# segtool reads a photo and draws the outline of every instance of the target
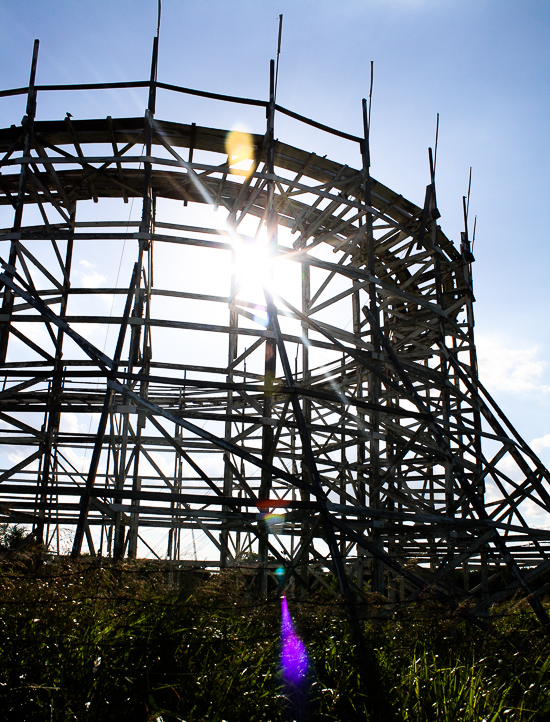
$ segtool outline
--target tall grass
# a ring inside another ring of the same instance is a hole
[[[527,610],[518,609],[496,623],[488,635],[458,624],[438,607],[411,609],[387,618],[376,598],[362,609],[367,650],[361,656],[355,648],[340,606],[321,596],[300,600],[287,595],[295,625],[308,650],[310,665],[307,678],[300,689],[287,686],[279,670],[280,603],[276,593],[265,601],[248,591],[246,577],[237,571],[209,578],[182,573],[175,588],[169,574],[141,565],[100,568],[89,562],[66,562],[31,571],[24,563],[0,567],[0,719],[68,721],[142,720],[223,722],[297,720],[346,720],[439,722],[515,720],[519,722],[541,722],[550,719],[550,637]]]

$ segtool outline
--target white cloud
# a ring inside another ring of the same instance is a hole
[[[93,323],[72,323],[71,328],[85,339],[97,345],[104,342],[105,334],[105,328],[99,324]]]
[[[531,447],[536,453],[540,453],[544,448],[550,448],[550,434],[546,434],[539,438],[533,439],[531,443]]]
[[[44,325],[40,323],[33,322],[28,324],[22,324],[19,328],[22,333],[34,343],[42,349],[52,355],[55,355],[55,350],[51,339]],[[37,358],[41,358],[41,356],[37,356],[36,352],[30,349],[29,346],[14,335],[10,335],[7,360],[11,362],[27,360],[33,360]]]
[[[525,499],[519,506],[520,512],[527,523],[532,527],[542,529],[546,529],[550,528],[550,515],[547,511],[530,499]]]
[[[525,477],[525,475],[510,453],[506,453],[504,457],[497,463],[497,467],[501,472],[505,474],[514,481],[522,481]],[[523,454],[521,454],[525,463],[534,471],[535,466],[534,462]]]
[[[8,453],[7,457],[9,462],[15,466],[23,460],[29,455],[21,451],[18,450],[13,452]]]
[[[154,462],[167,478],[170,478],[173,474],[173,461],[167,457],[167,455],[154,452],[149,452],[150,457],[152,458]],[[140,464],[140,472],[144,474],[151,474],[157,477],[157,472],[147,459],[145,457],[141,457]]]
[[[98,272],[95,265],[86,260],[82,260],[78,263],[84,268],[87,269],[87,272],[81,271],[81,283],[82,287],[93,288],[99,287],[105,284],[107,279],[104,275]]]
[[[514,481],[518,482],[523,480],[524,476],[511,455],[508,453],[497,463],[497,467],[501,472]]]
[[[23,447],[22,449],[18,449],[7,454],[7,458],[9,463],[12,467],[16,466],[30,456],[35,450],[28,447]],[[23,467],[27,471],[38,471],[39,467],[39,463],[38,459],[35,459]]]
[[[476,340],[480,378],[481,382],[491,390],[501,390],[513,393],[531,391],[537,391],[541,393],[550,393],[550,384],[546,383],[544,378],[548,371],[548,364],[540,358],[540,350],[536,345],[529,348],[511,348],[507,341],[496,335],[485,336],[481,335]]]
[[[80,432],[80,427],[77,415],[71,412],[68,412],[63,414],[61,418],[60,427],[61,431],[72,433],[76,433]]]
[[[63,454],[76,470],[84,476],[86,475],[89,468],[92,452],[91,450],[85,450],[84,453],[78,454],[71,448],[67,448],[63,450]],[[97,472],[101,474],[105,472],[105,465],[101,460]],[[84,478],[79,478],[78,480],[81,484]]]

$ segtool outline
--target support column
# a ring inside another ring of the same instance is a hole
[[[372,205],[371,193],[369,127],[370,118],[367,109],[367,101],[363,98],[363,110],[364,140],[362,146],[364,201],[367,207],[366,218],[367,264],[368,272],[372,277],[376,277],[375,243],[373,229],[373,215],[370,209]],[[380,508],[380,465],[379,461],[380,451],[380,415],[378,411],[372,411],[370,415],[371,437],[369,445],[369,505],[374,508]],[[380,341],[377,334],[372,332],[371,337],[374,372],[369,373],[368,390],[369,403],[380,404],[381,386],[379,377],[376,372],[380,365]],[[384,590],[383,563],[377,556],[372,559],[372,590],[381,594]],[[370,313],[380,328],[380,316],[378,308],[376,284],[372,281],[368,287]],[[374,520],[372,532],[373,543],[379,550],[384,549],[378,520]]]
[[[33,134],[33,129],[36,112],[36,96],[35,81],[39,44],[39,40],[35,39],[34,45],[26,109],[26,114],[22,120],[22,125],[25,130],[23,158],[30,157]],[[1,313],[9,318],[3,325],[0,331],[0,363],[5,363],[7,354],[12,312],[14,303],[14,296],[11,289],[5,284],[4,289]],[[13,234],[20,234],[25,198],[25,191],[29,169],[28,164],[22,162],[20,171],[18,193],[12,230]],[[9,257],[9,268],[5,270],[9,278],[13,279],[19,241],[17,237],[11,241]]]
[[[153,280],[153,239],[155,216],[155,202],[152,183],[152,164],[148,160],[144,164],[144,182],[142,215],[139,234],[139,281],[141,286],[137,291],[133,317],[150,319],[151,291]],[[141,325],[132,326],[132,334],[130,348],[129,373],[133,366],[140,366],[142,375],[148,378],[152,354],[151,345],[151,328],[146,322],[141,333]],[[158,35],[154,38],[149,91],[148,107],[145,113],[145,127],[146,133],[145,154],[151,158],[154,117],[156,105],[156,91],[158,48]],[[142,432],[146,425],[146,414],[138,410],[137,419],[136,438],[134,442],[134,451],[132,481],[132,491],[137,493],[131,502],[135,509],[140,504],[138,496],[141,489],[141,482],[139,471]],[[139,512],[134,510],[131,515],[127,542],[129,559],[137,556],[137,546],[139,530]],[[145,399],[148,395],[148,382],[143,379],[140,383],[140,396]]]
[[[309,329],[308,324],[302,319],[302,385],[307,388],[310,384],[311,375],[310,368]],[[311,297],[311,278],[310,267],[308,263],[302,263],[302,312],[305,317],[309,317]],[[300,545],[302,549],[301,553],[306,560],[310,558],[309,548],[303,548],[310,544],[311,522],[305,520],[305,514],[302,521]],[[311,429],[312,415],[312,403],[310,397],[304,395],[302,402],[304,421],[307,428]],[[306,461],[304,449],[301,450],[301,472],[302,480],[310,486],[312,482]],[[308,588],[309,566],[306,562],[301,569],[304,590]],[[299,492],[301,501],[309,502],[312,495],[305,489],[300,489]]]
[[[62,354],[64,335],[63,329],[59,327],[57,335],[55,349],[54,372],[48,402],[46,437],[44,443],[44,451],[39,496],[39,510],[37,515],[40,519],[35,526],[35,537],[39,543],[44,543],[44,519],[46,514],[47,498],[50,492],[50,468],[55,452],[59,430],[61,394],[63,387],[63,373]],[[71,214],[71,222],[70,235],[67,241],[65,260],[63,288],[59,316],[63,319],[66,315],[70,285],[70,275],[72,262],[74,226],[76,212],[74,209]]]
[[[270,61],[270,100],[267,112],[267,174],[272,177],[268,182],[267,191],[268,196],[266,214],[268,241],[268,255],[273,255],[277,248],[277,216],[274,205],[275,184],[273,179],[274,171],[274,124],[275,102],[275,71],[274,60]],[[274,442],[273,427],[271,423],[273,412],[273,394],[275,386],[276,370],[276,342],[273,336],[265,340],[264,385],[262,443],[262,459],[267,463],[272,464],[274,452]],[[266,529],[262,524],[259,529],[259,557],[260,565],[258,582],[260,593],[265,593],[267,580],[266,569],[268,550],[268,535]],[[262,468],[259,495],[259,500],[269,499],[271,490],[272,478],[271,471]],[[274,329],[273,320],[268,309],[268,318],[267,331],[273,334]]]
[[[478,390],[478,369],[477,356],[474,337],[474,302],[472,268],[472,264],[475,260],[472,247],[475,236],[475,220],[472,243],[469,241],[468,218],[471,178],[471,167],[467,199],[463,197],[464,232],[461,233],[461,244],[460,249],[463,261],[464,282],[467,289],[466,302],[466,314],[467,332],[469,343],[470,379],[477,393]],[[485,480],[477,483],[482,471],[482,444],[481,439],[482,421],[477,394],[472,396],[471,402],[473,407],[473,426],[475,432],[473,436],[473,445],[476,455],[474,476],[477,493],[482,503],[484,503],[485,491]],[[488,584],[485,583],[488,578],[487,559],[487,552],[482,550],[480,558],[482,586],[483,594],[488,594]]]
[[[357,427],[356,462],[357,467],[355,495],[359,505],[364,507],[367,503],[366,490],[367,480],[365,476],[366,453],[365,442],[366,427],[364,410],[358,406],[355,411],[358,418]],[[358,343],[361,337],[361,310],[359,289],[352,293],[352,307],[353,333]],[[357,584],[362,590],[364,583],[364,571],[365,567],[364,550],[357,547],[358,566],[357,577]],[[356,397],[359,399],[363,397],[363,367],[358,364],[355,370]],[[359,286],[358,282],[354,282],[354,286]]]
[[[238,313],[235,307],[235,296],[237,292],[236,259],[236,253],[233,248],[231,258],[232,267],[231,274],[230,305],[228,363],[228,372],[226,378],[227,383],[231,384],[234,379],[234,364],[238,354]],[[225,497],[231,497],[233,493],[233,473],[230,462],[230,452],[224,452],[224,473],[223,492]],[[220,556],[220,568],[225,568],[229,561],[229,528],[223,528],[220,534],[221,551]],[[227,394],[227,420],[225,424],[224,439],[230,443],[232,439],[232,423],[231,418],[233,411],[233,390],[229,388]],[[224,514],[228,514],[232,509],[225,504],[222,508]]]

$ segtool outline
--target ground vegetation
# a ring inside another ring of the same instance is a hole
[[[73,721],[244,722],[289,720],[447,722],[501,721],[540,722],[550,719],[550,635],[524,603],[503,604],[485,630],[467,623],[436,603],[411,604],[390,608],[381,597],[368,595],[358,609],[366,645],[359,649],[340,601],[322,590],[303,596],[288,588],[288,604],[297,631],[308,649],[309,666],[306,678],[296,685],[286,682],[279,663],[281,611],[279,590],[274,589],[265,597],[254,593],[254,570],[236,568],[217,575],[147,563],[118,564],[91,558],[53,560],[39,551],[6,556],[0,565],[0,716],[7,720],[66,722]]]

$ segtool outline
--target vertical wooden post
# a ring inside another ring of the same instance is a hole
[[[152,183],[152,165],[150,161],[144,161],[144,181],[142,213],[140,228],[139,249],[140,268],[133,317],[150,319],[151,292],[153,273],[153,242],[155,207]],[[152,354],[151,347],[151,330],[149,325],[145,324],[141,333],[141,325],[132,326],[130,365],[140,365],[142,373],[146,378],[149,374]],[[158,35],[154,38],[153,45],[149,90],[148,107],[145,113],[145,123],[146,135],[145,152],[147,157],[151,157],[154,117],[156,106],[156,88],[158,57]],[[139,411],[137,417],[137,424],[133,463],[132,482],[132,489],[137,495],[131,499],[134,508],[139,506],[139,492],[141,485],[139,473],[142,439],[142,432],[146,424],[145,412]],[[136,558],[137,548],[139,524],[139,512],[134,510],[131,515],[127,541],[129,558]],[[148,384],[145,380],[140,382],[140,395],[145,399],[148,395]]]
[[[23,155],[23,159],[29,157],[32,144],[34,123],[36,112],[36,95],[35,82],[39,45],[39,40],[35,39],[34,44],[26,108],[26,114],[22,120],[22,125],[25,131]],[[7,316],[8,320],[4,322],[0,331],[0,363],[5,363],[7,354],[11,319],[14,301],[12,290],[6,285],[4,289],[1,313]],[[25,198],[25,193],[27,178],[29,170],[29,164],[22,162],[19,179],[18,194],[16,203],[12,233],[20,234]],[[6,271],[9,277],[13,279],[13,272],[16,262],[19,240],[15,238],[11,241],[9,257],[9,264],[10,268]]]
[[[372,206],[370,168],[370,121],[366,98],[362,100],[363,113],[364,138],[362,146],[364,201],[367,207],[366,218],[367,266],[369,273],[372,277],[376,277],[376,267],[375,244],[373,228],[373,215],[370,209]],[[380,417],[379,411],[371,411],[370,416],[369,469],[369,505],[377,509],[380,504]],[[380,364],[380,339],[373,329],[371,336],[374,372],[370,373],[368,377],[368,393],[369,401],[376,405],[380,403],[380,394],[381,390],[380,379],[376,372]],[[383,564],[377,556],[372,559],[372,587],[374,592],[383,593],[384,589]],[[368,288],[370,313],[380,328],[380,316],[378,308],[376,284],[371,282]],[[379,520],[373,520],[372,537],[375,547],[382,549],[382,542]]]
[[[238,313],[235,306],[235,295],[237,291],[237,284],[236,253],[234,247],[231,252],[231,277],[229,323],[228,356],[228,372],[226,378],[228,384],[232,384],[234,377],[234,370],[233,366],[238,354],[238,330],[239,322]],[[230,453],[224,452],[224,471],[223,492],[225,497],[231,497],[233,493],[233,472],[230,462]],[[226,526],[220,533],[221,550],[220,555],[220,567],[225,569],[229,560],[229,530]],[[231,416],[233,412],[233,391],[230,387],[227,392],[227,420],[225,424],[224,439],[230,443],[232,437],[232,425]],[[223,513],[230,513],[230,507],[224,504]]]
[[[311,375],[310,368],[309,327],[303,319],[301,323],[302,331],[302,385],[307,388],[310,384]],[[302,312],[305,317],[309,316],[311,297],[311,278],[310,267],[308,263],[302,262],[301,267]],[[312,418],[312,411],[311,400],[308,396],[304,396],[302,403],[305,424],[310,429]],[[300,542],[302,546],[308,544],[312,525],[304,519],[302,523],[302,530]],[[301,459],[301,467],[300,471],[303,481],[308,484],[312,484],[304,454],[304,450],[302,448]],[[304,582],[303,588],[307,589],[309,570],[309,566],[306,560],[301,570],[301,575]],[[309,501],[311,496],[307,490],[300,488],[299,492],[301,501]],[[302,548],[305,560],[309,559],[309,552]],[[303,247],[305,251],[305,241]]]
[[[56,446],[61,414],[60,407],[63,384],[63,372],[62,355],[64,332],[62,328],[58,329],[55,349],[54,372],[48,403],[46,438],[44,444],[44,453],[39,495],[40,505],[38,514],[39,520],[35,526],[35,537],[40,543],[44,543],[44,520],[51,479],[50,469]],[[71,225],[69,237],[67,243],[64,267],[63,271],[64,277],[60,310],[59,314],[62,319],[66,316],[70,286],[70,276],[72,263],[74,227],[76,212],[74,208],[71,214]]]
[[[268,243],[268,254],[273,255],[277,247],[277,219],[274,203],[275,183],[272,177],[274,174],[274,125],[275,103],[275,65],[273,60],[270,60],[270,99],[267,111],[267,173],[271,177],[268,181],[267,190],[268,195],[266,212]],[[265,345],[263,414],[262,442],[262,459],[268,463],[272,462],[274,451],[274,441],[273,428],[270,422],[273,412],[273,396],[275,384],[277,349],[275,340],[273,336],[266,338]],[[268,546],[267,531],[262,524],[259,530],[259,556],[260,566],[258,583],[260,592],[264,593],[266,589],[267,578],[266,574],[267,552]],[[272,478],[271,471],[262,468],[259,495],[259,499],[264,500],[269,498],[271,490]],[[268,309],[268,318],[267,331],[273,333],[273,319]]]

